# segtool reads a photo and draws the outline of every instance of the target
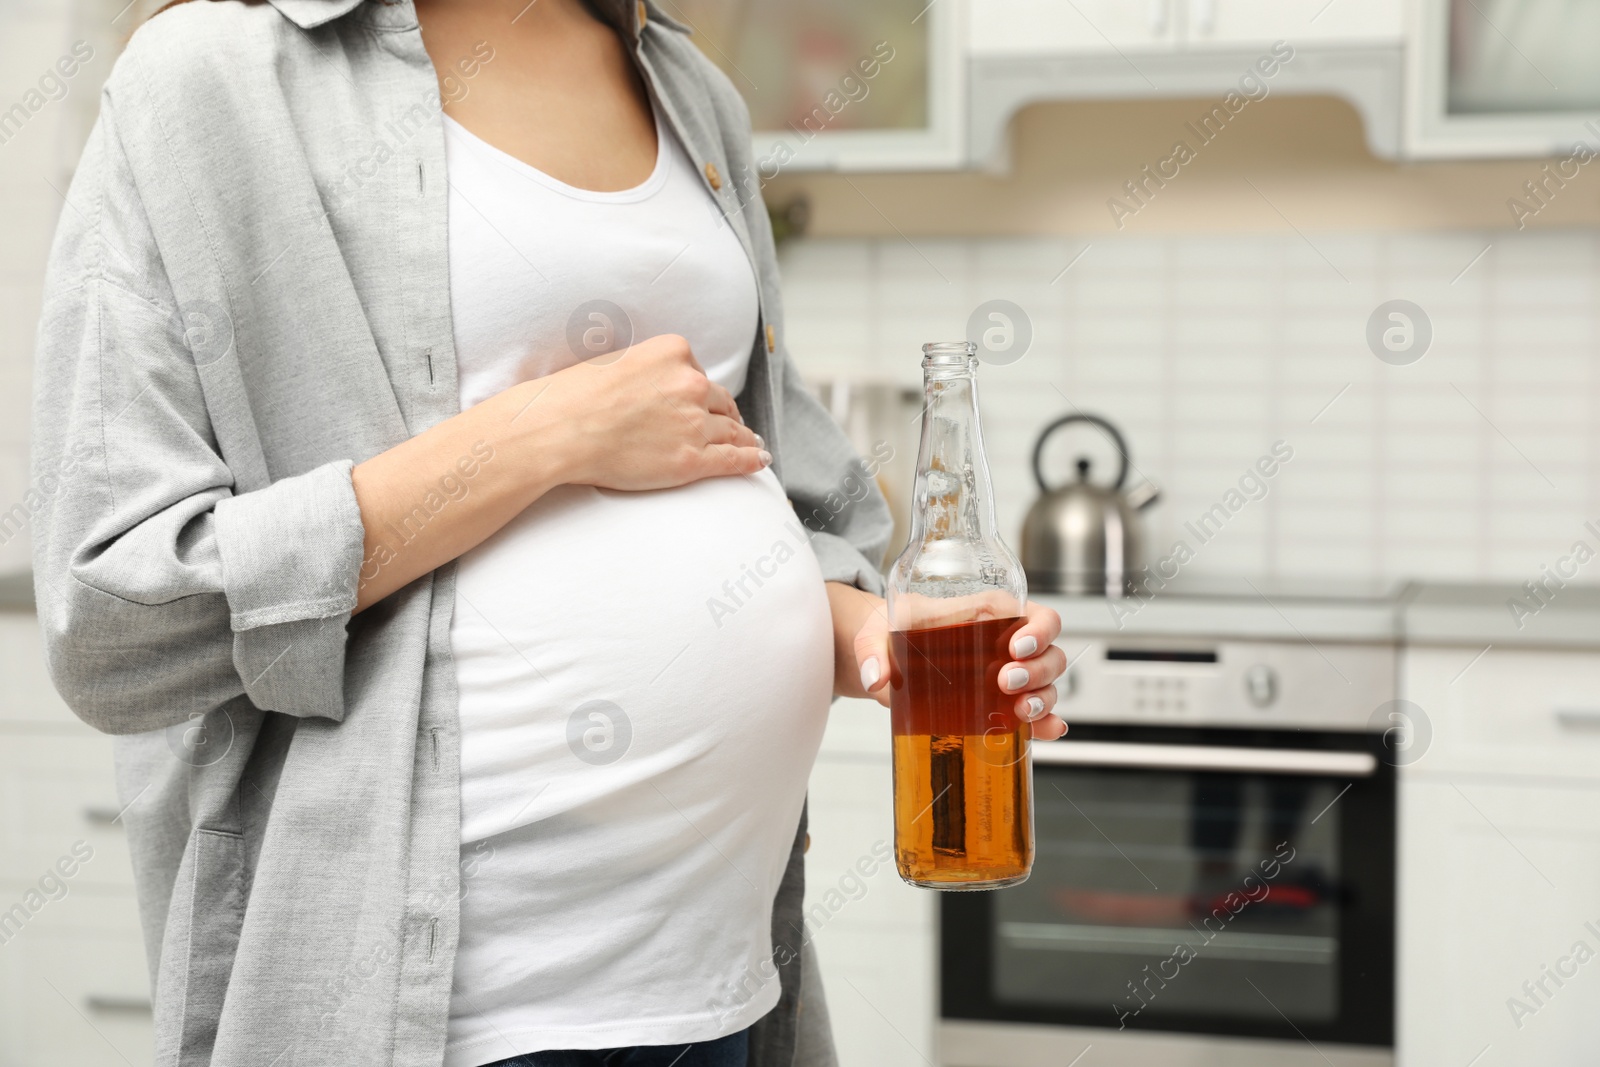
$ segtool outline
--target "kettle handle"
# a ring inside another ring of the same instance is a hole
[[[1048,438],[1056,431],[1074,422],[1086,422],[1097,426],[1109,435],[1117,450],[1120,460],[1119,472],[1111,488],[1115,491],[1122,488],[1129,472],[1130,462],[1126,443],[1118,429],[1103,417],[1080,412],[1063,416],[1046,427],[1039,437],[1034,449],[1032,466],[1036,481],[1041,491],[1047,493],[1053,490],[1046,484],[1042,472],[1041,465],[1044,447]]]

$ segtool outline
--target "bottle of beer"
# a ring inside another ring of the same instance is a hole
[[[1023,624],[1026,582],[1021,564],[997,533],[990,477],[982,442],[976,391],[974,345],[963,342],[923,346],[925,398],[909,542],[891,569],[887,597],[891,634],[890,671],[896,853],[899,874],[909,884],[938,889],[990,889],[1025,881],[1033,861],[1032,791],[1029,752],[1031,728],[1014,713],[1015,697],[1000,690],[998,672],[1010,660],[1009,641]]]

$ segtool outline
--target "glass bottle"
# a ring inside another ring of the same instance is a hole
[[[1034,849],[1029,725],[1015,714],[1015,697],[999,689],[999,670],[1011,659],[1010,640],[1023,623],[1026,583],[1022,565],[997,534],[990,477],[982,442],[976,393],[974,345],[963,342],[923,346],[925,399],[909,542],[891,568],[887,596],[891,638],[890,668],[896,855],[900,877],[913,885],[944,889],[991,889],[1024,881],[1030,872]]]

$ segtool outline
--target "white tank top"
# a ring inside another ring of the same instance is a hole
[[[674,490],[632,493],[563,485],[459,561],[452,641],[460,690],[463,901],[445,1067],[471,1067],[545,1049],[590,1049],[709,1040],[747,1027],[777,1003],[769,921],[826,717],[832,682],[831,624],[820,569],[779,483],[767,470],[751,477],[716,477]],[[659,160],[645,184],[623,192],[597,193],[569,187],[493,147],[446,119],[451,297],[462,406],[476,403],[515,383],[557,371],[627,335],[682,334],[714,380],[739,393],[757,331],[757,290],[750,262],[672,133],[658,123]]]

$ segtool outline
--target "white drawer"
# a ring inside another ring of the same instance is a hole
[[[58,695],[49,677],[37,617],[30,613],[0,612],[0,677],[6,681],[0,688],[0,722],[47,723],[65,723],[78,721]]]
[[[128,888],[132,885],[132,873],[123,824],[111,821],[119,812],[114,783],[111,738],[85,730],[83,736],[0,733],[0,885],[35,882],[64,860],[68,869],[90,849],[93,856],[80,864],[70,880],[75,884]]]
[[[1402,660],[1402,693],[1421,708],[1433,733],[1428,748],[1413,765],[1416,770],[1600,778],[1600,652],[1491,648],[1473,663],[1480,649],[1455,647],[1407,649]]]
[[[75,1067],[122,1067],[154,1060],[148,972],[133,899],[129,894],[98,896],[74,893],[41,909],[24,929],[0,947],[0,1067],[38,1067],[42,1065],[71,1065]],[[0,897],[9,908],[10,897]]]

